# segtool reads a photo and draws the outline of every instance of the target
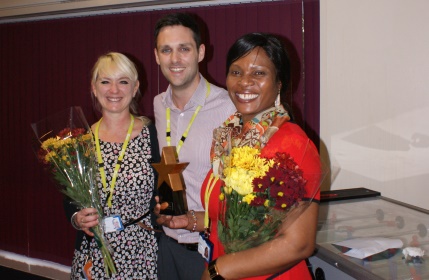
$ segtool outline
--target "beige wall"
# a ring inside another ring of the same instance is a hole
[[[327,150],[324,154],[324,158],[330,161],[332,172],[332,184],[323,185],[323,189],[339,189],[363,187],[379,191],[384,196],[427,209],[429,209],[429,21],[429,0],[321,0],[321,138]]]

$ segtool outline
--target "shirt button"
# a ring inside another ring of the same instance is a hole
[[[181,113],[180,116],[183,117],[184,115],[184,113]]]

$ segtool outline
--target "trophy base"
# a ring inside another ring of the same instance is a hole
[[[165,182],[159,187],[158,191],[159,199],[162,209],[159,213],[166,215],[172,215],[174,216],[186,214],[188,210],[185,191],[173,191]]]

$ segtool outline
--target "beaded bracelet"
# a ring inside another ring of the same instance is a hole
[[[71,223],[74,229],[75,228],[77,230],[81,230],[81,227],[77,224],[75,220],[75,216],[76,216],[78,212],[75,212],[71,217]]]
[[[197,218],[194,210],[190,210],[190,212],[194,222],[191,232],[195,232],[197,225]]]

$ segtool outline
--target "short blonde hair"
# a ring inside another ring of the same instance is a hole
[[[120,53],[114,52],[110,52],[106,54],[99,57],[92,70],[91,84],[94,85],[101,72],[102,73],[109,76],[114,76],[118,74],[122,75],[128,78],[135,83],[138,81],[138,74],[137,69],[134,63],[126,56]],[[140,88],[138,89],[135,95],[130,104],[130,112],[135,115],[139,115],[139,109],[138,107],[141,96]],[[91,99],[92,97],[94,107],[101,112],[101,106],[94,94],[91,94]]]

